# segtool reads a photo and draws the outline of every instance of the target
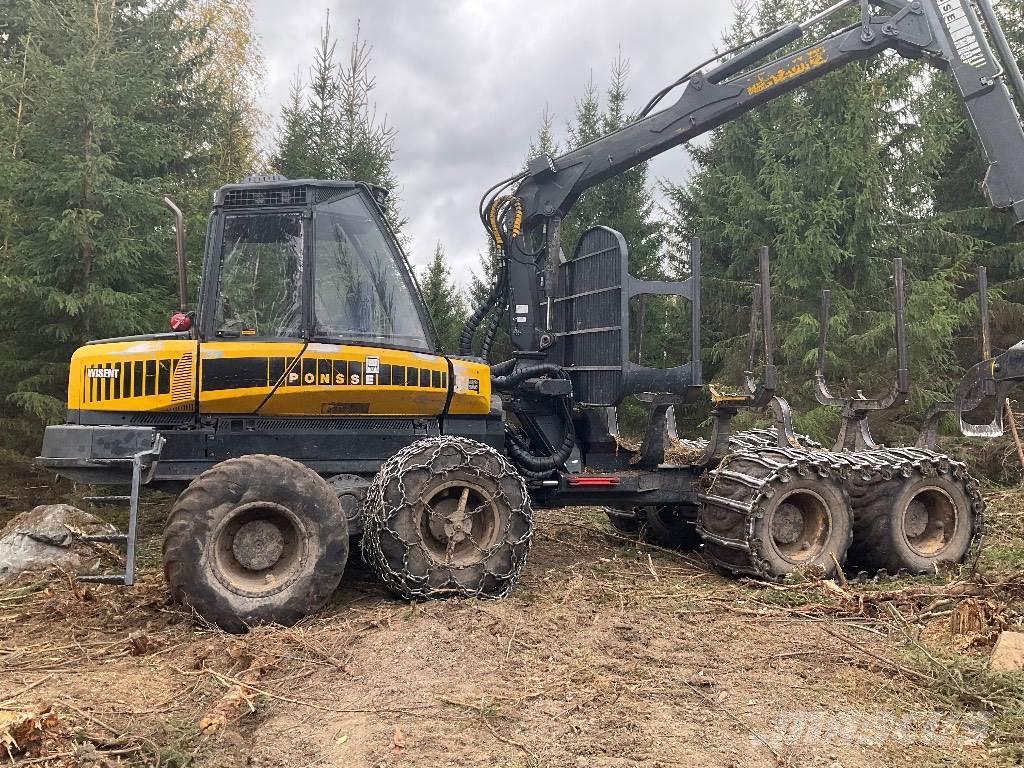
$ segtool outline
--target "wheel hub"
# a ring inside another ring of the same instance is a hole
[[[919,537],[927,528],[929,517],[929,513],[925,504],[919,499],[915,498],[908,506],[904,522],[904,529],[908,537],[913,538]]]
[[[808,489],[802,489],[791,493],[782,500],[772,513],[769,530],[774,548],[785,559],[794,564],[801,565],[812,562],[824,552],[831,529],[828,507],[820,495]]]
[[[300,575],[308,553],[308,542],[305,527],[297,515],[285,506],[270,501],[257,501],[241,505],[230,512],[212,534],[212,561],[214,572],[223,585],[232,591],[248,597],[265,597],[280,591]]]
[[[958,526],[956,505],[948,494],[938,487],[922,489],[907,505],[902,516],[902,531],[909,546],[918,554],[925,557],[936,557],[944,551],[953,539]]]
[[[457,482],[444,485],[424,499],[424,511],[420,530],[425,549],[436,561],[451,564],[467,564],[480,558],[481,554],[494,544],[498,534],[497,513],[490,497],[483,488]]]
[[[800,538],[804,528],[803,517],[798,507],[788,503],[782,503],[775,513],[772,524],[772,536],[779,544],[792,544]]]
[[[278,526],[268,520],[253,520],[242,525],[235,535],[232,544],[232,551],[236,559],[244,568],[254,571],[264,570],[271,567],[280,559],[285,546],[284,538]]]

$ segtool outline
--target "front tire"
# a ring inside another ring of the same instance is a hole
[[[493,448],[469,439],[441,435],[411,444],[384,463],[368,490],[363,516],[364,530],[361,546],[364,560],[389,588],[406,599],[458,596],[504,597],[511,590],[525,564],[532,535],[532,509],[525,484],[512,465]]]
[[[228,632],[242,632],[252,625],[272,623],[290,625],[325,605],[340,582],[348,556],[348,526],[336,494],[324,480],[302,464],[280,456],[252,455],[224,461],[198,476],[178,498],[171,511],[163,542],[164,572],[173,596]]]

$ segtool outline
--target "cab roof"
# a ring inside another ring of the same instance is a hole
[[[214,193],[214,207],[239,207],[292,206],[318,203],[347,191],[359,188],[366,190],[378,205],[383,205],[388,193],[386,189],[367,183],[348,180],[288,179],[283,175],[255,175],[247,177],[241,182],[224,185]]]

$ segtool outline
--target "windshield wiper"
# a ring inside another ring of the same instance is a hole
[[[422,343],[424,340],[419,337],[410,335],[390,334],[380,334],[368,332],[354,331],[346,331],[333,333],[329,335],[319,335],[313,338],[314,341],[321,342],[343,340],[349,338],[369,339],[387,341],[395,341],[402,340]]]

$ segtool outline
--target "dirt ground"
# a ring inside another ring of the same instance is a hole
[[[1024,495],[1002,491],[991,496],[996,530],[977,574],[960,571],[931,578],[847,584],[813,580],[768,586],[716,576],[698,554],[664,551],[615,535],[596,509],[540,512],[530,559],[514,595],[503,601],[456,600],[411,604],[395,599],[355,562],[328,610],[294,628],[263,627],[237,637],[207,627],[169,600],[156,562],[163,501],[147,504],[142,580],[136,588],[84,587],[61,578],[0,590],[0,710],[50,711],[41,742],[13,762],[26,765],[105,766],[473,766],[508,768],[579,766],[857,767],[1015,765],[1024,752],[1024,674],[990,674],[984,667],[999,629],[1021,627]],[[0,496],[1,519],[54,492],[35,475],[24,475],[18,491]]]

